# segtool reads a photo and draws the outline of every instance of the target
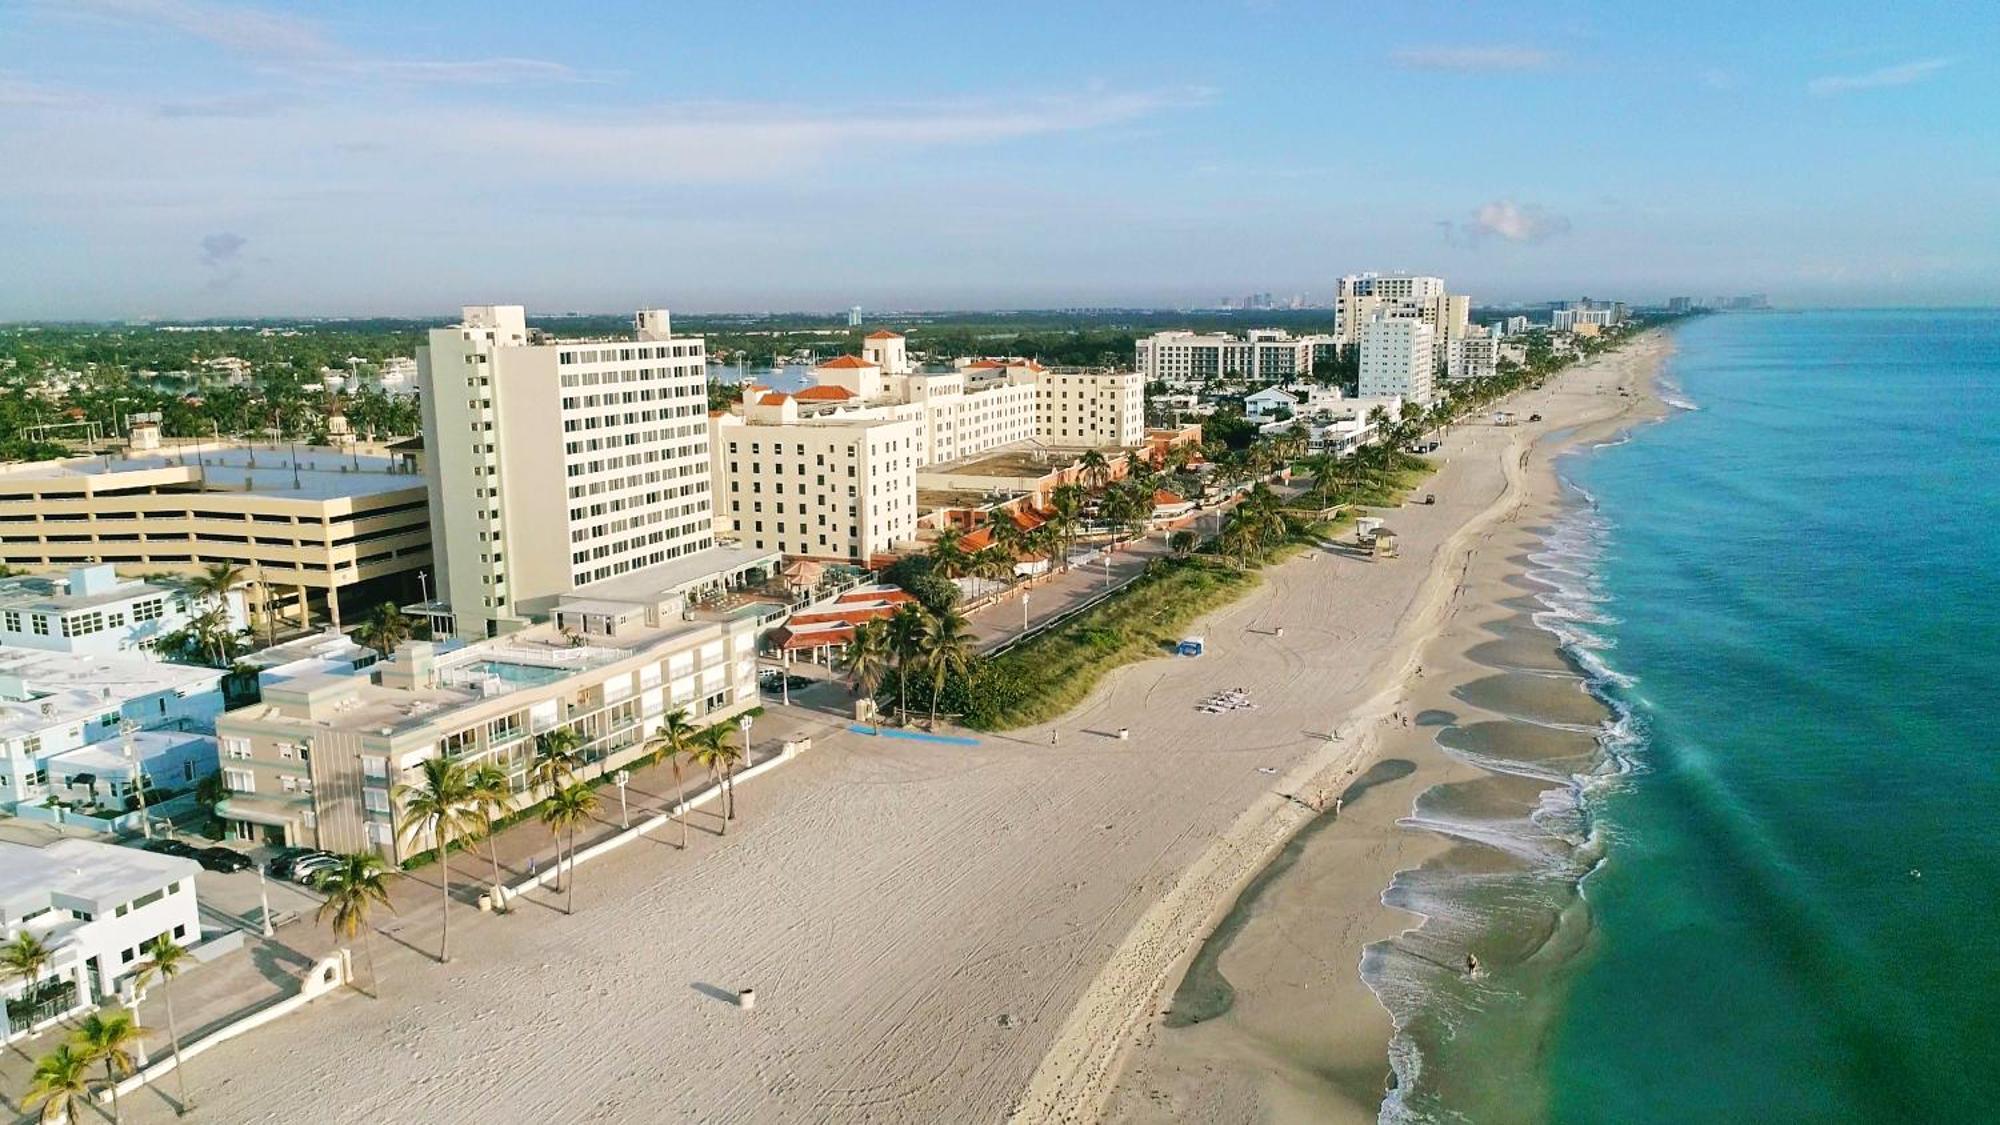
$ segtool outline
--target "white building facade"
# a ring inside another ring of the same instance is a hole
[[[1359,344],[1359,396],[1365,398],[1398,397],[1421,406],[1431,402],[1433,374],[1436,368],[1435,335],[1429,323],[1415,317],[1379,317],[1362,327]]]
[[[183,628],[208,607],[182,586],[119,579],[110,563],[74,568],[61,577],[17,577],[0,580],[0,645],[76,653],[109,654],[150,650],[160,638]],[[231,632],[246,627],[243,592],[233,589],[221,603]]]
[[[0,653],[0,810],[61,795],[50,788],[49,758],[99,742],[116,744],[127,721],[140,729],[174,729],[205,733],[224,709],[220,685],[224,670],[158,662],[135,657],[108,657],[28,650]],[[169,778],[153,777],[154,785],[170,785]]]
[[[916,474],[921,424],[914,418],[800,417],[797,400],[787,395],[765,394],[739,414],[717,414],[710,419],[712,476],[718,491],[715,522],[718,534],[746,545],[799,557],[862,563],[916,538]]]
[[[469,638],[492,636],[523,627],[572,588],[703,550],[713,545],[704,341],[697,337],[674,337],[666,310],[641,310],[631,339],[553,340],[528,330],[521,306],[468,306],[457,326],[433,330],[419,351],[434,550],[442,600],[450,602],[456,634]]]
[[[1226,334],[1167,330],[1138,340],[1135,346],[1135,367],[1143,382],[1162,381],[1171,385],[1190,386],[1211,382],[1286,383],[1310,377],[1317,360],[1330,356],[1337,341],[1332,336],[1316,335],[1295,337],[1279,329],[1257,329],[1242,337]]]
[[[1380,316],[1414,316],[1430,325],[1439,348],[1465,334],[1469,325],[1470,297],[1447,293],[1444,279],[1434,276],[1366,273],[1339,278],[1335,307],[1335,337],[1342,348],[1358,347],[1367,325]]]
[[[1088,448],[1136,448],[1145,442],[1145,377],[1137,371],[1103,371],[1060,368],[1042,373],[1037,383],[1036,416],[1036,438],[1047,446]]]
[[[0,994],[9,1000],[4,1040],[10,1041],[118,994],[129,977],[148,959],[147,946],[164,935],[185,948],[199,944],[202,933],[194,883],[199,865],[188,859],[78,839],[62,839],[41,847],[0,841],[0,941],[11,941],[25,932],[51,948],[53,955],[42,975],[32,982],[14,978],[0,982]]]

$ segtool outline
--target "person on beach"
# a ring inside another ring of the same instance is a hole
[[[1052,729],[1050,744],[1052,747],[1059,744],[1059,731],[1056,729]]]

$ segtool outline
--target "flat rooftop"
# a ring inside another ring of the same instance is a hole
[[[564,599],[564,604],[576,601],[620,602],[630,604],[653,603],[719,576],[731,575],[754,566],[776,564],[783,558],[780,551],[729,545],[718,545],[704,550],[575,588]]]
[[[284,443],[277,446],[205,443],[171,448],[139,456],[104,456],[0,465],[0,483],[9,479],[104,478],[127,472],[187,468],[206,491],[291,499],[328,500],[426,488],[423,475],[397,471],[400,459],[380,454],[354,453],[328,447],[297,447],[298,472],[294,475],[292,446]]]
[[[28,698],[0,697],[0,737],[21,737],[50,727],[111,713],[130,700],[166,691],[191,694],[213,689],[225,672],[219,669],[161,662],[135,657],[94,655],[9,647],[0,650],[0,682],[18,679]]]
[[[49,756],[49,762],[61,764],[67,772],[90,772],[101,776],[123,776],[129,773],[132,762],[124,756],[123,739],[114,738]],[[138,731],[132,735],[134,757],[142,762],[166,756],[185,746],[205,743],[212,747],[216,739],[205,735],[166,731]],[[156,779],[157,783],[165,784],[165,779]]]
[[[965,459],[928,465],[919,470],[920,474],[943,474],[1009,478],[1039,478],[1071,464],[1075,459],[1074,451],[1045,451],[1038,447],[1016,445]]]
[[[153,593],[169,595],[186,593],[186,586],[139,579],[120,579],[110,588],[94,593],[71,593],[71,584],[66,576],[36,575],[0,579],[0,610],[41,612],[59,615],[104,605],[121,603]]]
[[[51,898],[58,895],[106,904],[118,904],[157,890],[172,881],[192,877],[201,869],[197,863],[188,859],[79,839],[63,839],[41,847],[0,841],[0,924],[17,922],[22,914],[49,906]]]

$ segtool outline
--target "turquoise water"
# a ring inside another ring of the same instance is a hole
[[[1439,731],[1440,746],[1486,772],[1426,791],[1406,824],[1452,839],[1450,851],[1398,877],[1384,897],[1427,918],[1420,929],[1368,948],[1362,973],[1399,1022],[1384,1120],[1463,1123],[1964,1122],[2000,1120],[2000,742],[1988,713],[2000,684],[2000,455],[2000,311],[1898,311],[1719,316],[1681,324],[1663,385],[1678,409],[1667,419],[1561,461],[1572,503],[1542,534],[1502,635],[1554,634],[1577,667],[1572,675],[1505,663],[1458,695],[1469,707]],[[1606,704],[1594,754],[1576,712],[1579,689]]]
[[[1584,884],[1593,931],[1555,1022],[1547,1064],[1550,1116],[1562,1122],[1806,1121],[1975,1121],[2000,1119],[2000,742],[1988,711],[2000,686],[2000,619],[1993,586],[2000,558],[2000,312],[1891,312],[1711,317],[1682,327],[1668,373],[1696,409],[1565,464],[1566,475],[1594,499],[1603,543],[1593,566],[1604,664],[1631,681],[1602,688],[1633,712],[1635,773],[1591,803],[1605,858]]]
[[[528,686],[537,686],[553,682],[575,674],[574,669],[488,660],[481,660],[464,665],[466,671],[475,676],[496,678],[505,683]]]

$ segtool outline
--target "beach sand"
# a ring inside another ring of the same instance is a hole
[[[506,917],[456,913],[452,963],[432,964],[418,917],[395,919],[373,945],[383,973],[382,1000],[347,993],[191,1060],[189,1078],[204,1119],[219,1121],[963,1121],[1096,1119],[1135,1031],[1146,1043],[1120,1114],[1148,1117],[1153,1078],[1183,1088],[1165,1059],[1150,1017],[1177,969],[1249,879],[1315,814],[1298,798],[1347,784],[1381,754],[1382,716],[1410,707],[1401,688],[1461,587],[1465,552],[1509,515],[1528,442],[1554,425],[1631,405],[1608,388],[1636,381],[1657,336],[1522,398],[1514,408],[1548,415],[1538,427],[1456,426],[1431,484],[1439,502],[1390,513],[1402,557],[1379,563],[1317,551],[1271,570],[1259,590],[1207,620],[1208,655],[1148,661],[1108,676],[1051,741],[1047,725],[951,747],[851,734],[816,716],[775,707],[760,729],[819,724],[813,750],[742,789],[743,821],[722,838],[698,815],[693,847],[682,853],[675,833],[613,852],[581,870],[572,917],[552,893],[534,896]],[[1354,947],[1397,926],[1374,898],[1423,837],[1389,829],[1421,782],[1414,776],[1385,781],[1316,845],[1352,850],[1351,899],[1320,971],[1353,1044],[1351,1086],[1379,1080],[1384,1017],[1365,991],[1347,997]],[[1257,707],[1213,717],[1194,710],[1205,695],[1244,686]],[[126,1096],[128,1121],[168,1121],[165,1098]],[[758,990],[753,1013],[730,1002],[741,987]]]
[[[1485,522],[1474,521],[1443,625],[1423,641],[1418,672],[1399,684],[1392,717],[1371,733],[1380,747],[1371,769],[1381,780],[1343,802],[1338,818],[1324,817],[1296,842],[1285,873],[1231,900],[1225,949],[1198,956],[1186,983],[1176,979],[1156,1002],[1161,1011],[1207,997],[1218,974],[1231,998],[1226,1009],[1189,1026],[1149,1020],[1133,1038],[1104,1117],[1114,1122],[1376,1121],[1389,1077],[1390,1016],[1358,971],[1365,947],[1408,929],[1420,920],[1381,901],[1395,873],[1436,861],[1460,873],[1485,865],[1505,867],[1505,856],[1408,823],[1420,795],[1436,788],[1422,813],[1459,825],[1519,814],[1550,781],[1493,775],[1446,753],[1436,743],[1442,728],[1455,746],[1514,759],[1546,756],[1551,771],[1563,772],[1594,757],[1593,736],[1515,722],[1513,715],[1564,725],[1595,725],[1606,711],[1582,691],[1577,671],[1526,615],[1533,606],[1521,576],[1560,497],[1551,462],[1560,451],[1660,413],[1648,389],[1668,344],[1657,335],[1588,370],[1575,371],[1541,407],[1552,429],[1515,434],[1525,469]],[[1630,397],[1602,394],[1606,386],[1628,388]],[[1481,950],[1488,960],[1507,952]]]

